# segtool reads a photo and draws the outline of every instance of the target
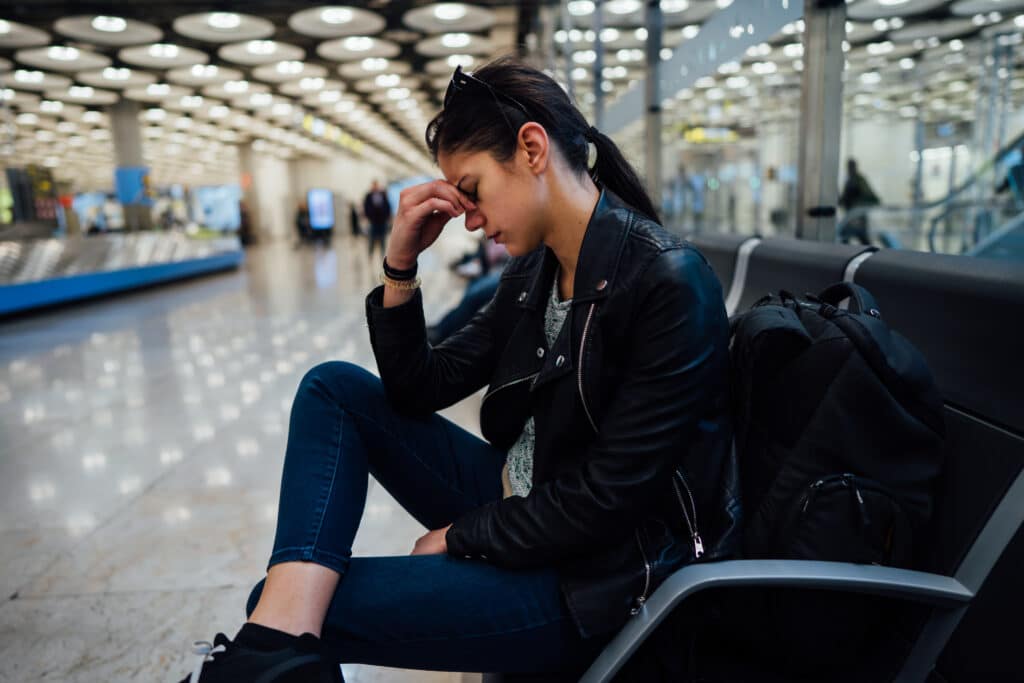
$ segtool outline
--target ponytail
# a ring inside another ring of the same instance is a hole
[[[590,172],[595,182],[611,191],[642,214],[654,221],[660,223],[657,212],[638,175],[622,154],[617,145],[606,135],[591,126],[586,134],[586,138],[596,146],[596,160]]]
[[[482,81],[501,94],[485,98],[486,106],[449,106],[437,114],[427,126],[425,140],[435,162],[440,151],[489,151],[499,162],[511,159],[516,149],[516,132],[527,121],[535,121],[541,124],[561,151],[570,168],[577,174],[589,173],[596,183],[608,189],[637,211],[654,221],[659,222],[657,213],[637,174],[611,139],[588,124],[562,87],[548,75],[511,57],[502,57],[472,72],[474,79]],[[594,143],[597,154],[594,166],[588,169],[589,143]]]

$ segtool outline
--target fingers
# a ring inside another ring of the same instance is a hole
[[[406,215],[412,220],[418,222],[436,213],[447,215],[449,219],[454,218],[464,212],[460,207],[445,199],[434,197],[420,203],[412,207],[408,210]]]
[[[411,208],[431,198],[440,198],[445,199],[453,205],[465,210],[475,208],[475,204],[452,184],[444,180],[437,180],[407,188],[400,193],[400,207]]]

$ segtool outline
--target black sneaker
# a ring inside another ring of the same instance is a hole
[[[192,652],[202,657],[191,674],[183,679],[179,683],[344,683],[338,664],[329,662],[323,657],[320,640],[311,634],[303,634],[297,638],[292,646],[283,649],[264,651],[247,648],[230,640],[222,633],[218,633],[212,644],[207,641],[195,641]]]

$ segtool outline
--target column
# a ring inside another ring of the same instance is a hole
[[[645,22],[648,33],[646,44],[646,70],[645,89],[646,119],[645,140],[646,144],[645,165],[645,178],[649,194],[655,207],[660,209],[662,202],[662,155],[661,140],[662,126],[661,103],[661,58],[663,18],[659,0],[646,0]]]
[[[149,171],[143,157],[141,127],[139,122],[140,106],[136,101],[123,99],[108,108],[114,147],[115,169],[114,185],[116,198],[123,206],[126,229],[131,231],[153,228],[150,209],[152,199],[149,193]]]
[[[804,4],[805,31],[801,101],[801,132],[798,167],[798,207],[796,219],[796,237],[827,241],[836,241],[836,207],[838,196],[839,161],[842,109],[842,76],[844,65],[843,42],[845,38],[846,7],[842,0],[823,0]]]

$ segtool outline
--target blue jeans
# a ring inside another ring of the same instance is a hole
[[[321,637],[338,661],[430,670],[515,673],[548,672],[581,673],[605,643],[582,639],[568,613],[554,569],[511,571],[480,561],[441,555],[351,558],[351,546],[363,512],[370,473],[411,514],[429,530],[444,527],[465,512],[502,496],[500,477],[506,454],[438,415],[420,419],[397,415],[386,401],[380,379],[357,366],[339,361],[315,366],[302,380],[292,409],[282,482],[275,542],[269,565],[292,561],[312,561],[342,574],[327,613]],[[254,610],[263,586],[262,580],[249,596],[248,613]]]

